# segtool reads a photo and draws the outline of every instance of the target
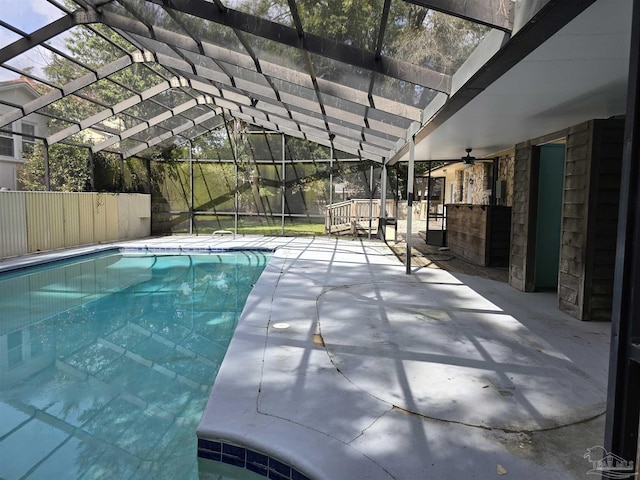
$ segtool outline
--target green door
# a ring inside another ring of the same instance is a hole
[[[536,235],[535,276],[535,289],[557,289],[560,251],[562,202],[564,171],[565,145],[545,145],[540,148],[540,159]]]

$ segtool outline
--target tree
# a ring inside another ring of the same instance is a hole
[[[148,66],[136,63],[90,85],[45,107],[43,111],[54,116],[48,123],[48,132],[53,133],[68,127],[70,123],[60,119],[79,122],[103,110],[105,105],[114,105],[135,94],[120,86],[125,85],[135,91],[144,91],[159,81]],[[69,31],[69,35],[64,38],[64,50],[81,64],[75,63],[60,55],[53,54],[50,62],[42,69],[46,77],[51,83],[60,87],[88,73],[90,69],[96,70],[126,55],[137,48],[117,33],[104,25],[97,24],[92,27],[99,33],[85,27],[77,27]],[[52,190],[69,191],[85,191],[91,188],[89,180],[91,176],[87,147],[56,144],[49,147],[49,176]],[[40,146],[32,154],[26,155],[26,160],[19,173],[19,178],[24,188],[35,190],[45,190],[44,167],[44,148]],[[102,127],[114,131],[127,129],[138,123],[135,117],[149,115],[155,104],[143,102],[102,122]],[[107,154],[96,154],[93,161],[100,173],[97,189],[122,190],[118,168],[112,166]],[[103,140],[106,134],[91,130],[80,132],[70,137],[69,142],[90,146]],[[76,3],[68,1],[66,6],[72,10],[78,7]],[[171,96],[174,92],[166,92],[165,96]]]
[[[51,190],[68,192],[79,191],[85,191],[89,188],[90,175],[87,163],[87,153],[78,148],[60,144],[50,145],[49,157],[57,159],[49,164],[49,177]],[[43,147],[39,144],[33,151],[25,154],[25,162],[18,170],[18,180],[24,189],[38,191],[46,189],[44,155]]]

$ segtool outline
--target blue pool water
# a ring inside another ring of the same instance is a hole
[[[249,292],[269,260],[265,252],[248,251],[188,255],[119,253],[89,257],[74,262],[0,275],[0,479],[196,479],[198,475],[195,431],[216,375]]]

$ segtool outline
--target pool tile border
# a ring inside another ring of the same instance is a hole
[[[184,247],[180,246],[164,247],[155,247],[151,246],[137,247],[127,247],[120,247],[119,250],[124,253],[131,252],[147,252],[151,253],[160,252],[200,253],[217,253],[243,251],[261,252],[268,253],[272,253],[276,250],[274,248],[260,247],[245,247],[241,246],[237,247]]]
[[[277,248],[243,246],[233,247],[210,247],[194,247],[172,246],[168,247],[138,246],[103,245],[105,246],[93,246],[75,250],[43,252],[22,257],[0,259],[6,262],[0,262],[0,274],[7,273],[16,273],[30,268],[50,265],[110,253],[124,253],[143,252],[151,254],[158,253],[170,253],[179,254],[183,253],[208,254],[243,251],[260,252],[267,254],[273,254]]]
[[[214,441],[199,438],[198,441],[198,457],[204,459],[220,462],[246,469],[270,479],[277,480],[311,480],[310,478],[296,469],[274,458],[260,452],[244,447],[222,441]]]

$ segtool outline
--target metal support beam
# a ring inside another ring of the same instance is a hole
[[[44,177],[45,187],[46,191],[51,191],[50,172],[50,165],[49,144],[45,139],[43,142],[44,146]]]
[[[74,15],[66,15],[39,29],[29,34],[22,32],[23,38],[17,40],[1,49],[0,50],[0,64],[4,63],[41,44],[79,24]]]
[[[333,202],[333,191],[334,187],[333,183],[334,177],[334,153],[333,146],[331,143],[329,146],[330,151],[329,166],[329,183],[330,181],[329,188],[329,204],[331,205]]]
[[[194,199],[194,181],[193,158],[193,143],[190,139],[188,142],[189,173],[190,183],[190,197],[189,208],[190,216],[189,233],[193,234],[195,220]]]
[[[415,141],[419,143],[426,138],[441,125],[468,104],[478,95],[553,35],[593,4],[596,0],[565,0],[561,1],[548,1],[517,33],[461,87],[448,99],[444,105],[415,135]],[[406,155],[409,149],[409,141],[389,160],[391,166]]]
[[[376,57],[373,52],[362,49],[331,39],[322,37],[305,32],[304,37],[300,37],[294,28],[233,9],[219,9],[217,5],[196,0],[149,0],[166,8],[181,12],[232,28],[237,31],[244,32],[308,52],[319,55],[350,65],[446,93],[450,91],[451,79],[449,75],[385,56]]]
[[[431,199],[432,177],[431,173],[433,163],[430,159],[428,162],[428,175],[426,191],[423,195],[426,193],[427,197],[426,218],[425,243],[428,243],[429,239],[429,229],[430,213]]]
[[[124,56],[100,68],[95,73],[91,72],[70,82],[59,88],[43,95],[25,104],[19,109],[15,109],[0,116],[0,127],[17,120],[51,104],[64,97],[72,94],[110,75],[127,67],[133,63],[132,58],[128,56]]]
[[[119,180],[120,186],[119,190],[120,192],[124,192],[125,183],[124,172],[125,168],[124,163],[124,157],[121,153],[119,156]]]
[[[235,117],[252,124],[283,133],[297,138],[301,138],[312,141],[321,145],[330,146],[332,143],[341,150],[364,158],[379,162],[383,161],[384,157],[365,151],[359,149],[359,145],[348,144],[349,139],[342,138],[335,136],[333,142],[327,138],[326,132],[322,131],[321,136],[317,136],[309,133],[303,132],[293,127],[285,127],[267,119],[258,118],[244,113],[238,109],[228,108],[229,112]]]
[[[240,68],[241,73],[235,77],[250,82],[252,77],[256,72],[256,65],[251,56],[224,48],[204,41],[197,43],[189,37],[154,26],[152,31],[136,20],[118,15],[111,12],[100,12],[100,18],[104,23],[116,29],[154,39],[165,44],[208,57],[215,62],[219,61],[232,64]],[[313,89],[314,85],[308,73],[291,69],[265,60],[260,58],[260,73],[267,77],[273,77],[291,84]],[[334,82],[322,79],[317,79],[317,87],[320,92],[366,106],[371,103],[366,91],[353,88]],[[417,121],[421,120],[421,110],[411,105],[402,103],[396,100],[376,95],[371,96],[377,110]],[[230,79],[224,79],[222,74],[216,71],[209,71],[218,75],[216,81],[230,84]],[[256,88],[265,86],[256,83]],[[243,76],[243,69],[248,72]],[[202,67],[197,70],[207,70]]]
[[[216,112],[210,111],[197,118],[194,120],[190,120],[179,126],[163,134],[153,138],[145,142],[142,142],[137,146],[124,153],[124,157],[128,158],[162,142],[174,136],[176,136],[192,127],[198,125],[203,122],[211,119],[217,117]],[[223,125],[221,121],[219,126]]]
[[[414,162],[415,138],[412,134],[410,142],[409,158],[407,180],[407,220],[406,243],[406,274],[411,274],[412,244],[412,219],[413,209],[412,211],[414,192]]]
[[[302,131],[306,133],[311,129],[313,137],[320,138],[328,135],[325,130],[317,129],[313,123],[313,112],[298,106],[303,100],[297,97],[291,99],[292,104],[296,104],[296,110],[303,113],[299,116],[295,114],[295,121],[280,115],[265,112],[285,110],[278,101],[249,92],[246,97],[223,87],[219,89],[203,82],[190,79],[184,79],[192,88],[208,93],[214,98],[217,105],[232,111],[239,111],[265,118],[280,124],[284,123],[291,125],[284,128],[293,131],[300,132],[298,125],[303,125]],[[401,130],[404,135],[404,130],[389,124],[380,126],[385,129],[385,133],[380,133],[373,129],[366,128],[361,117],[335,109],[326,109],[330,113],[326,116],[330,129],[333,125],[338,131],[354,135],[354,139],[347,139],[355,144],[348,150],[344,150],[351,153],[354,147],[361,150],[358,154],[376,161],[380,161],[380,157],[388,155],[389,142],[393,142],[382,135],[399,135]],[[162,54],[155,54],[153,60],[163,66],[184,71],[189,69],[188,63]],[[260,99],[259,108],[251,108],[251,96]],[[363,132],[367,141],[360,144]],[[361,121],[361,125],[349,123],[350,119],[354,122]],[[347,129],[351,127],[358,130],[350,133]],[[207,78],[207,72],[200,72],[203,78]],[[338,140],[347,138],[344,134],[338,136]],[[350,148],[343,143],[339,146],[343,149]],[[139,61],[138,55],[134,55],[134,61]],[[371,126],[378,126],[375,122],[370,121]],[[213,75],[209,79],[213,81]]]
[[[282,133],[282,154],[281,177],[281,204],[281,235],[284,236],[285,228],[285,214],[286,192],[286,177],[285,154],[285,135],[286,134]]]
[[[96,192],[95,181],[95,160],[94,155],[90,147],[87,149],[88,153],[88,162],[90,181],[90,188],[92,192]]]
[[[604,445],[609,453],[619,456],[627,462],[635,462],[638,455],[638,440],[640,413],[640,359],[636,358],[637,346],[640,341],[640,254],[638,247],[640,243],[640,165],[638,161],[640,153],[640,2],[635,1],[633,7],[631,46],[624,144],[622,167],[614,285],[609,376]],[[616,471],[616,478],[637,479],[637,463],[634,470],[630,468],[627,476],[619,475],[626,472]]]
[[[382,164],[380,179],[381,187],[380,206],[379,227],[378,229],[382,236],[381,240],[386,240],[387,216],[386,206],[387,184],[387,166],[384,164]]]
[[[374,188],[373,185],[373,181],[374,167],[372,162],[370,166],[369,183],[369,191],[370,189],[369,196],[370,196],[369,201],[369,219],[368,238],[370,241],[371,237],[371,232],[373,221],[373,192]]]
[[[201,96],[196,99],[192,99],[186,102],[156,116],[142,123],[130,128],[99,143],[92,147],[92,151],[96,153],[134,135],[138,134],[171,118],[189,110],[198,105],[212,104],[213,100],[209,97]]]
[[[513,26],[513,14],[514,2],[511,0],[404,0],[407,2],[477,23],[496,29],[502,30],[506,32],[510,32]]]
[[[394,147],[398,139],[405,138],[406,130],[398,125],[406,122],[411,117],[402,117],[403,121],[395,122],[391,119],[386,123],[369,120],[370,129],[363,117],[347,111],[327,107],[325,115],[318,114],[318,103],[299,96],[282,92],[280,101],[267,96],[263,86],[247,81],[236,81],[236,86],[231,85],[231,81],[212,70],[196,67],[196,71],[199,78],[215,82],[219,89],[210,85],[208,92],[204,82],[197,83],[190,79],[192,87],[224,101],[233,101],[248,107],[252,105],[252,99],[257,100],[262,110],[268,109],[270,105],[278,111],[291,112],[297,123],[304,123],[312,126],[318,124],[312,120],[325,117],[330,125],[344,125],[349,128],[358,129],[357,135],[359,139],[364,134],[374,141],[379,137],[378,144],[386,149]],[[191,67],[189,63],[163,54],[155,54],[155,62],[165,67],[179,70],[186,75],[191,74]],[[245,95],[239,95],[237,91],[242,91]],[[389,140],[389,135],[396,138]]]
[[[178,77],[174,77],[167,81],[163,81],[152,87],[117,104],[110,108],[101,111],[79,122],[79,124],[69,127],[47,137],[47,141],[51,144],[61,141],[87,128],[91,128],[96,124],[101,122],[138,104],[175,86],[174,81],[179,84],[180,80]]]

